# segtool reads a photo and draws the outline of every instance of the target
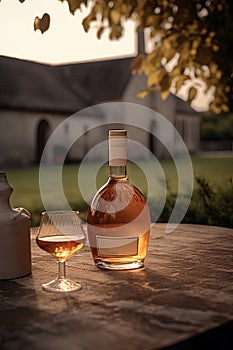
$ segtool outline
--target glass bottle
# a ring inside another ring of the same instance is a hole
[[[87,218],[87,228],[89,243],[94,261],[97,267],[105,269],[119,270],[136,269],[144,266],[144,261],[147,252],[150,234],[150,212],[146,201],[140,190],[130,183],[127,174],[127,130],[109,130],[109,165],[110,175],[106,184],[100,188],[94,197],[88,209]]]

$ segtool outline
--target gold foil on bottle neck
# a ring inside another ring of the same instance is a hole
[[[127,130],[115,129],[117,130],[109,130],[109,138],[114,137],[122,137],[127,138]]]

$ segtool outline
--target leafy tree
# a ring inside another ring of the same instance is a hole
[[[153,48],[150,53],[137,56],[132,63],[132,72],[142,74],[147,77],[147,89],[138,95],[142,97],[156,89],[160,91],[162,98],[166,99],[172,89],[176,94],[187,82],[193,81],[189,86],[188,101],[189,105],[195,98],[198,92],[198,82],[194,82],[194,78],[198,78],[205,82],[206,88],[205,92],[212,88],[214,97],[208,108],[216,114],[229,111],[233,98],[233,61],[232,57],[233,41],[233,7],[232,0],[194,0],[190,1],[184,0],[58,0],[69,4],[69,11],[73,14],[84,5],[91,6],[89,14],[83,20],[83,28],[87,32],[94,23],[97,28],[97,37],[100,38],[105,30],[109,28],[109,36],[110,40],[119,39],[124,33],[124,23],[131,18],[135,21],[138,33],[147,30],[153,43]],[[42,21],[44,32],[49,26],[49,21],[47,17],[47,21]],[[40,27],[37,16],[36,29]]]

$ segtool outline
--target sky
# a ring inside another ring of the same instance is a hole
[[[114,41],[109,41],[107,31],[99,41],[96,36],[96,30],[93,28],[86,34],[83,28],[81,22],[87,10],[83,6],[82,11],[76,10],[74,17],[69,11],[67,2],[63,2],[56,0],[25,0],[24,4],[18,0],[1,0],[0,5],[0,55],[14,57],[47,63],[58,64],[62,63],[86,61],[104,58],[134,56],[136,44],[134,33],[134,26],[132,22],[127,22],[124,35],[120,40]],[[36,16],[41,18],[44,13],[49,13],[51,18],[49,30],[42,34],[39,30],[34,31],[34,20]]]

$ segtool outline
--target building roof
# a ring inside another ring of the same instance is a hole
[[[185,115],[186,114],[199,115],[199,113],[189,105],[188,104],[188,103],[179,97],[175,95],[174,96],[176,100],[176,113]]]
[[[119,100],[122,96],[131,74],[130,68],[131,58],[127,58],[87,62],[75,64],[57,65],[51,65],[13,58],[4,56],[0,56],[0,108],[23,109],[67,113],[73,113],[97,103]]]

